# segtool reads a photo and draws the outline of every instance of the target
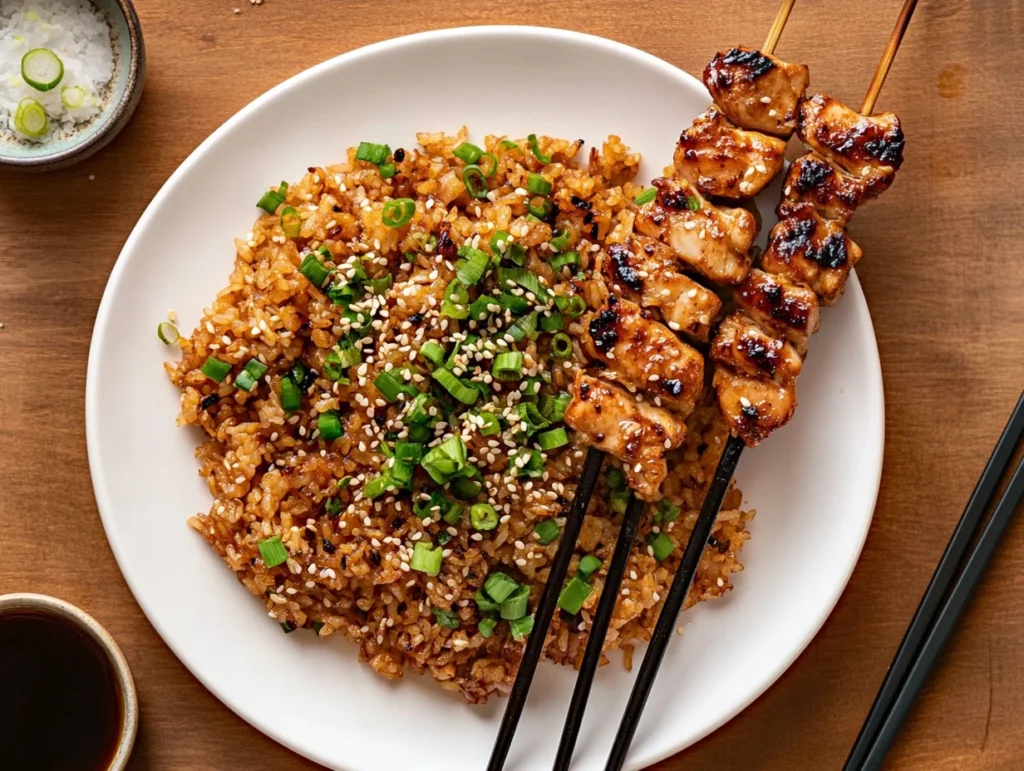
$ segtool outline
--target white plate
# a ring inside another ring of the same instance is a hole
[[[270,91],[229,120],[181,165],[144,213],[113,270],[98,314],[89,361],[86,406],[89,459],[101,516],[118,563],[146,616],[185,665],[224,703],[259,729],[312,760],[349,771],[413,768],[430,771],[484,768],[505,700],[474,708],[415,674],[391,684],[357,661],[355,645],[300,633],[286,636],[184,520],[209,507],[209,494],[197,475],[193,456],[196,434],[175,427],[179,398],[160,367],[170,351],[156,340],[155,327],[169,308],[177,309],[186,334],[226,280],[234,257],[232,238],[247,233],[257,213],[253,202],[273,182],[298,179],[308,165],[336,163],[347,147],[364,139],[411,147],[416,130],[456,130],[465,123],[479,140],[488,131],[521,136],[534,132],[599,142],[613,131],[644,155],[643,178],[652,178],[669,162],[677,135],[710,101],[699,81],[658,59],[617,43],[570,32],[531,28],[489,27],[422,34],[370,46],[321,64]],[[843,303],[827,312],[800,381],[800,410],[790,426],[744,458],[737,477],[757,515],[733,594],[686,614],[687,632],[673,640],[630,755],[629,768],[640,768],[682,749],[729,720],[766,689],[798,655],[823,623],[849,578],[870,523],[882,465],[883,413],[880,367],[869,314],[857,280],[852,277]],[[573,671],[545,664],[540,668],[507,768],[549,769],[574,680]],[[598,673],[574,769],[601,769],[633,678],[616,663]]]

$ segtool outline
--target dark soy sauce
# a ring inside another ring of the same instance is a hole
[[[113,758],[121,735],[123,722],[121,689],[107,656],[85,633],[51,616],[21,611],[0,616],[0,767],[20,771],[105,771]]]

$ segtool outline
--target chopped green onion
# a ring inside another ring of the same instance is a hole
[[[281,400],[282,406],[286,411],[291,412],[299,410],[301,406],[301,392],[293,379],[289,376],[286,376],[281,379]]]
[[[518,319],[516,322],[506,329],[506,334],[510,335],[515,342],[519,342],[525,338],[529,337],[533,337],[536,331],[538,314],[534,312]]]
[[[379,166],[378,170],[382,179],[389,179],[393,177],[397,174],[397,165],[394,163],[387,163]]]
[[[366,161],[378,166],[384,163],[391,154],[390,147],[385,144],[381,144],[366,142],[360,142],[355,156],[356,160]]]
[[[401,461],[416,463],[420,461],[425,453],[425,447],[420,443],[398,441],[395,446],[395,458]]]
[[[563,420],[567,408],[572,398],[570,394],[566,393],[560,393],[550,397],[545,401],[543,397],[541,403],[541,411],[544,416],[553,423]]]
[[[289,621],[279,622],[280,626],[286,635],[294,631],[296,627],[293,623]]]
[[[436,535],[438,544],[443,547],[444,546],[451,541],[452,535],[446,530],[440,530]]]
[[[511,140],[505,139],[500,142],[500,144],[503,148],[510,149],[519,149],[519,145],[515,142]]]
[[[445,350],[440,344],[433,340],[429,340],[420,347],[419,353],[430,361],[436,366],[441,366],[445,358]]]
[[[431,544],[422,540],[415,543],[413,555],[409,563],[411,569],[427,574],[429,576],[437,576],[440,572],[443,556],[441,547],[433,548]]]
[[[258,547],[266,567],[270,568],[275,567],[285,562],[288,558],[288,554],[282,543],[280,536],[273,536],[273,537],[257,542]]]
[[[468,385],[455,375],[449,369],[439,368],[432,373],[432,377],[456,399],[464,404],[471,405],[475,403],[480,395],[480,391]]]
[[[584,603],[594,591],[594,587],[577,577],[573,577],[563,589],[558,598],[558,606],[571,615],[575,615],[579,613]]]
[[[451,490],[453,495],[460,500],[473,500],[478,496],[482,488],[482,484],[478,481],[464,477],[460,477],[451,482]]]
[[[368,280],[365,282],[366,288],[370,290],[373,295],[385,295],[392,285],[393,277],[390,273],[382,277]]]
[[[605,480],[610,490],[615,490],[624,488],[626,484],[625,475],[619,467],[611,465],[605,474]]]
[[[521,315],[527,312],[531,306],[529,302],[521,296],[512,294],[509,292],[504,292],[497,298],[497,302],[503,309],[511,312],[515,315]]]
[[[560,332],[554,335],[551,341],[551,346],[552,352],[556,358],[564,359],[571,356],[573,349],[571,337],[564,333]]]
[[[485,199],[489,191],[486,180],[487,177],[481,168],[474,164],[466,166],[463,170],[462,178],[468,194],[474,198],[481,199]]]
[[[374,385],[387,401],[392,402],[400,401],[403,394],[409,397],[416,397],[420,392],[415,387],[410,384],[405,383],[397,378],[391,372],[381,371],[374,380]]]
[[[371,500],[381,496],[389,489],[395,486],[389,475],[385,473],[366,482],[362,491],[364,497]]]
[[[485,503],[475,503],[470,510],[471,524],[476,530],[487,531],[495,529],[499,523],[499,515],[495,508],[489,504]]]
[[[534,155],[541,163],[546,164],[551,163],[551,156],[544,154],[540,151],[539,144],[536,134],[530,134],[528,137],[528,143]]]
[[[450,506],[443,516],[442,519],[450,525],[457,525],[461,520],[462,514],[464,507],[462,503],[452,502]]]
[[[61,100],[64,105],[70,109],[74,109],[82,106],[88,93],[84,87],[77,85],[73,86],[64,86],[61,90]]]
[[[398,198],[385,203],[382,212],[382,221],[384,225],[390,228],[396,228],[406,225],[412,218],[416,210],[415,202],[409,198]]]
[[[530,591],[530,587],[526,585],[518,585],[513,592],[501,601],[499,612],[501,618],[508,620],[514,620],[522,618],[527,614]]]
[[[340,357],[337,351],[333,351],[325,357],[323,365],[323,374],[329,379],[336,382],[340,380],[344,375],[345,369],[341,365]]]
[[[442,314],[451,318],[460,319],[466,318],[469,314],[467,303],[469,303],[469,294],[467,288],[456,279],[453,279],[446,288],[443,297],[441,309]]]
[[[569,441],[566,430],[562,426],[539,434],[535,439],[543,451],[549,451],[567,445]]]
[[[180,336],[179,332],[175,325],[167,321],[159,322],[157,330],[158,338],[165,344],[170,345],[176,342]]]
[[[629,489],[621,489],[619,490],[613,490],[610,497],[610,503],[613,513],[617,515],[621,515],[625,513],[629,499],[631,494]]]
[[[645,539],[646,543],[650,546],[653,551],[656,560],[662,561],[668,557],[675,549],[675,544],[663,533],[649,533]]]
[[[516,411],[520,419],[519,424],[520,430],[524,432],[526,436],[530,436],[540,430],[547,428],[550,424],[533,402],[520,402],[516,407]]]
[[[343,436],[344,432],[338,413],[333,411],[319,413],[317,425],[319,431],[320,437],[328,441],[334,440]]]
[[[464,142],[459,145],[452,151],[454,156],[458,158],[467,164],[475,164],[480,158],[484,152],[481,148],[473,144]]]
[[[545,221],[550,218],[554,210],[554,206],[550,199],[542,197],[536,197],[528,200],[527,205],[527,209],[528,213],[540,221]]]
[[[287,183],[283,181],[277,190],[271,190],[265,193],[260,199],[257,204],[258,207],[263,209],[271,214],[275,213],[280,205],[284,203],[287,190]]]
[[[491,436],[500,434],[502,430],[500,420],[494,413],[488,412],[480,412],[478,415],[483,424],[479,428],[481,436]]]
[[[302,222],[297,210],[290,206],[285,206],[281,212],[281,226],[286,236],[290,238],[296,238],[300,235]]]
[[[483,588],[486,594],[490,599],[499,604],[508,598],[519,586],[517,582],[505,573],[499,571],[490,574],[485,581]]]
[[[440,626],[451,629],[458,629],[460,625],[460,620],[457,613],[449,610],[433,607],[432,612]]]
[[[232,365],[217,358],[211,355],[206,359],[201,368],[202,373],[212,380],[220,383],[225,379],[232,369]]]
[[[500,603],[495,601],[487,595],[483,588],[476,590],[474,601],[475,601],[479,610],[484,613],[496,611],[499,609]]]
[[[529,615],[522,618],[509,621],[510,632],[513,638],[518,641],[523,639],[530,634],[534,626],[534,615]]]
[[[523,374],[523,354],[519,351],[506,351],[498,354],[493,361],[492,370],[492,375],[496,378],[503,381],[512,381],[520,379]]]
[[[57,86],[64,76],[64,67],[60,58],[51,49],[37,48],[27,52],[21,59],[21,71],[22,77],[26,83],[37,91],[46,92]]]
[[[657,505],[657,509],[654,516],[655,521],[666,523],[671,522],[678,518],[681,512],[681,507],[674,505],[668,498],[663,498]]]
[[[36,137],[44,136],[49,129],[49,119],[42,104],[33,98],[24,98],[18,103],[14,117],[14,128],[19,132],[27,136]]]
[[[498,622],[496,619],[490,618],[482,618],[478,623],[478,630],[484,638],[489,638],[493,635],[495,627]]]
[[[506,253],[512,244],[512,236],[506,231],[500,230],[492,234],[489,243],[492,252],[496,255],[502,255]]]
[[[541,377],[530,377],[525,379],[520,388],[522,394],[521,401],[526,402],[531,402],[536,403],[541,389],[545,380]]]
[[[455,342],[454,346],[445,363],[445,367],[450,370],[455,368],[463,347],[469,348],[477,342],[479,338],[476,335],[470,334],[464,338]]]
[[[547,302],[551,297],[549,290],[541,284],[539,277],[528,269],[516,267],[517,268],[500,268],[498,272],[498,282],[503,290],[513,285],[517,285],[533,295],[540,301]]]
[[[347,369],[362,362],[361,355],[361,351],[353,346],[341,348],[337,353],[338,363],[342,369]]]
[[[549,312],[538,315],[538,325],[541,331],[552,333],[557,332],[563,329],[565,325],[562,313],[555,308]]]
[[[697,211],[700,209],[700,205],[699,201],[696,197],[692,196],[687,196],[687,206],[690,211]]]
[[[249,361],[243,370],[235,379],[235,386],[250,393],[267,370],[267,366],[255,358]]]
[[[450,504],[446,497],[438,491],[432,490],[427,498],[423,498],[422,495],[417,496],[413,503],[413,512],[420,519],[430,518],[435,519],[443,517],[449,508]]]
[[[484,252],[472,247],[464,246],[459,251],[460,255],[464,255],[465,259],[459,260],[456,264],[456,270],[457,280],[465,286],[477,285],[487,272],[490,262],[490,256]]]
[[[549,243],[551,250],[555,252],[563,252],[575,241],[575,234],[572,228],[568,227],[561,231],[557,235],[553,235]]]
[[[527,188],[528,192],[534,195],[542,196],[546,196],[550,194],[553,187],[552,183],[539,173],[532,172],[528,175]]]
[[[481,293],[479,297],[469,306],[469,318],[474,321],[482,321],[491,315],[491,307],[497,304],[496,298],[486,294]]]
[[[520,448],[509,456],[509,469],[514,476],[524,476],[532,478],[538,478],[543,476],[544,470],[544,459],[542,455],[539,451]],[[519,459],[524,458],[526,459],[520,466]]]
[[[553,271],[560,272],[564,267],[577,268],[580,264],[579,253],[575,251],[566,251],[555,256],[549,261],[549,265]]]
[[[323,627],[325,623],[317,621],[313,621],[311,625],[312,629],[317,635]]]
[[[558,538],[560,530],[557,522],[553,519],[547,519],[537,524],[534,529],[537,535],[539,542],[543,545],[548,545]]]
[[[467,451],[465,445],[460,437],[455,436],[432,448],[425,454],[420,463],[424,469],[437,484],[444,484],[464,470],[466,466]]]
[[[505,256],[514,264],[518,266],[523,266],[527,252],[527,248],[520,244],[514,243],[507,249]]]
[[[407,462],[394,459],[388,469],[387,474],[396,486],[404,488],[411,488],[413,478],[415,470],[413,464]]]
[[[309,252],[304,258],[298,270],[317,288],[322,288],[331,273],[321,262],[314,252]]]
[[[576,318],[583,314],[586,310],[586,303],[581,295],[575,294],[567,297],[561,296],[556,297],[556,307],[571,318]]]
[[[579,561],[577,569],[577,574],[583,581],[589,581],[592,574],[602,566],[602,561],[598,558],[592,555],[584,555]]]
[[[428,410],[428,404],[431,400],[427,394],[421,393],[415,396],[410,404],[407,414],[408,422],[419,425],[423,425],[431,422],[431,416]]]
[[[484,152],[477,161],[481,161],[488,158],[490,162],[489,166],[489,170],[484,169],[483,165],[478,163],[484,171],[485,177],[489,179],[494,176],[498,168],[498,160],[495,154],[488,152]]]
[[[635,197],[634,202],[637,206],[642,206],[655,200],[657,196],[657,189],[652,187],[646,189],[637,196]]]
[[[342,507],[342,502],[337,498],[330,498],[325,503],[325,510],[329,517],[333,518],[339,515]],[[353,479],[350,477],[346,477],[343,479]],[[339,490],[340,488],[340,482],[339,484]]]

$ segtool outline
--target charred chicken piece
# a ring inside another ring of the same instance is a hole
[[[773,275],[754,268],[735,294],[736,303],[765,329],[772,330],[786,337],[800,355],[806,352],[808,338],[818,330],[820,321],[819,301],[813,291],[803,284],[795,282],[783,275]]]
[[[864,201],[873,197],[880,192],[877,186],[846,174],[814,152],[802,156],[792,163],[786,174],[783,190],[782,204],[805,202],[812,204],[823,218],[837,221],[843,227],[849,222],[858,206]]]
[[[761,265],[763,270],[805,284],[815,292],[824,306],[834,305],[842,295],[850,269],[859,261],[862,251],[846,234],[838,222],[823,219],[810,203],[780,204],[779,211],[783,218],[772,228],[767,248],[762,256]]]
[[[741,47],[717,53],[704,70],[704,82],[721,111],[735,124],[745,129],[786,137],[796,130],[798,103],[803,96],[809,83],[809,70],[805,65],[788,63],[760,51]]]
[[[572,388],[572,398],[564,416],[566,424],[584,436],[593,446],[622,460],[629,485],[642,500],[658,500],[660,486],[667,473],[666,453],[681,444],[686,435],[685,423],[668,410],[643,402],[620,387],[587,375],[581,369],[576,375]]]
[[[724,418],[732,431],[739,435],[748,446],[754,446],[790,421],[797,407],[795,381],[781,383],[747,376],[723,368],[716,370],[713,381],[718,397],[718,402]]]
[[[898,117],[891,112],[873,116],[863,116],[837,100],[819,93],[802,101],[799,110],[798,136],[805,145],[823,158],[870,187],[873,195],[878,195],[889,187],[902,163],[905,140]]]
[[[783,337],[775,337],[763,330],[757,322],[744,312],[740,311],[729,315],[721,324],[710,350],[710,355],[715,364],[752,377],[765,378],[780,383],[797,378],[802,370],[803,359],[794,346]]]
[[[586,317],[587,331],[582,340],[584,349],[592,359],[602,362],[608,369],[607,376],[636,391],[642,391],[655,398],[655,402],[689,414],[702,394],[704,383],[704,362],[701,354],[681,341],[665,326],[644,316],[640,306],[611,294],[601,310]]]
[[[659,191],[657,199],[641,208],[636,217],[635,226],[641,233],[658,239],[672,248],[675,257],[688,267],[717,283],[734,285],[742,282],[749,271],[751,262],[748,252],[757,234],[757,225],[754,216],[743,208],[718,208],[707,203],[690,183],[662,178],[654,179],[653,184]]]
[[[657,308],[670,329],[682,332],[700,341],[707,341],[711,326],[721,311],[722,303],[716,294],[678,272],[677,263],[670,248],[652,238],[639,236],[627,243],[609,246],[602,262],[602,269],[610,284],[619,294],[636,301],[645,308]]]
[[[782,170],[786,141],[759,132],[744,130],[734,125],[720,112],[713,107],[696,119],[692,125],[681,134],[674,156],[674,166],[678,175],[692,183],[702,194],[733,199],[755,196]]]

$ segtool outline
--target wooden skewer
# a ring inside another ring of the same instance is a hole
[[[862,115],[868,116],[873,109],[895,57],[918,1],[919,0],[905,0],[903,8],[880,60],[860,109]]]
[[[761,49],[762,53],[772,54],[780,38],[796,0],[784,0],[776,15],[764,44]]]

